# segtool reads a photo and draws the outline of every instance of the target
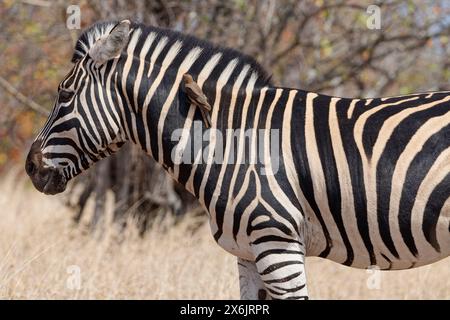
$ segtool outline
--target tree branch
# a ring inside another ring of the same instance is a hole
[[[34,5],[34,6],[49,7],[51,6],[51,2],[43,0],[22,0],[21,2],[25,4]]]
[[[44,116],[48,116],[49,112],[43,107],[24,95],[20,92],[11,84],[5,79],[4,78],[0,76],[0,86],[2,87],[11,95],[17,100],[29,108],[35,111],[41,115]]]

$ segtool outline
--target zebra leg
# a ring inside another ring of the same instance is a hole
[[[254,262],[238,258],[237,260],[239,276],[240,292],[240,296],[241,300],[261,300],[270,299],[270,297],[267,293],[265,286],[257,270]]]
[[[293,299],[304,300],[308,299],[305,269],[305,249],[303,244],[299,241],[273,236],[263,237],[268,241],[256,241],[252,244],[252,248],[255,255],[255,264],[262,281],[265,286],[267,291],[273,299]]]

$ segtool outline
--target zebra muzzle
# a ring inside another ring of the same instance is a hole
[[[26,160],[25,169],[33,184],[37,190],[43,193],[52,195],[60,193],[64,191],[67,184],[67,180],[63,173],[61,169],[45,166],[42,160],[42,152],[40,151],[39,144],[35,142],[32,146]]]

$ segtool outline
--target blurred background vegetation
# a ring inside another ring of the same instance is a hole
[[[81,29],[99,20],[127,18],[148,24],[171,28],[198,36],[219,44],[235,48],[255,57],[272,75],[275,85],[318,91],[327,94],[350,97],[369,97],[404,94],[420,91],[450,89],[450,0],[426,1],[393,1],[252,0],[248,1],[194,0],[171,1],[157,0],[134,1],[116,0],[92,1],[0,0],[0,176],[15,166],[22,166],[31,141],[43,124],[55,98],[57,86],[71,67],[70,59],[75,41],[82,30],[69,30],[66,26],[67,6],[75,4],[81,8]],[[116,156],[98,163],[94,168],[77,178],[66,193],[66,204],[74,208],[74,221],[81,221],[87,202],[92,202],[94,208],[89,224],[93,229],[103,221],[107,194],[112,196],[114,207],[114,221],[123,227],[129,216],[134,216],[143,233],[154,216],[168,211],[181,216],[188,211],[197,214],[201,212],[193,198],[173,182],[154,161],[131,145],[126,145]],[[367,28],[368,13],[366,8],[373,3],[381,8],[381,29]]]

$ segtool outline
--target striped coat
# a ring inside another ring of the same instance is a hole
[[[264,70],[251,58],[233,50],[214,46],[207,42],[175,32],[123,21],[119,23],[94,24],[78,40],[73,59],[74,67],[59,86],[59,95],[51,116],[33,144],[27,159],[26,169],[37,189],[50,195],[64,191],[67,182],[99,160],[114,152],[127,140],[135,143],[162,165],[171,176],[197,197],[208,213],[213,236],[218,244],[238,258],[242,298],[267,298],[298,299],[307,298],[304,256],[320,256],[349,266],[364,268],[375,265],[383,269],[404,269],[430,263],[450,255],[450,92],[421,93],[406,96],[370,99],[353,99],[332,97],[310,92],[273,86]],[[185,73],[191,74],[211,105],[211,130],[206,130],[199,110],[190,102],[182,88],[182,80]]]

